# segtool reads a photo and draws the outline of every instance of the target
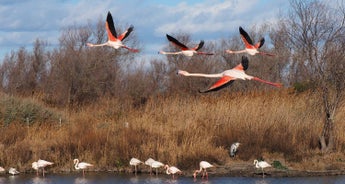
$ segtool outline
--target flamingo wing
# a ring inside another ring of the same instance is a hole
[[[224,76],[220,79],[210,87],[206,90],[202,91],[199,90],[200,93],[205,93],[213,91],[217,91],[226,87],[232,84],[233,83],[235,78],[228,76]]]
[[[241,69],[245,71],[246,70],[247,70],[249,66],[249,62],[248,57],[244,56],[242,56],[242,58],[240,66],[239,65],[236,67],[241,67]]]
[[[106,24],[106,28],[108,36],[108,39],[112,41],[116,41],[117,39],[117,35],[114,24],[112,16],[110,12],[108,12]]]
[[[129,36],[129,34],[133,31],[134,27],[132,24],[125,32],[120,35],[119,35],[118,39],[122,41],[123,40],[128,36]]]
[[[265,43],[265,39],[263,38],[253,46],[257,49],[260,48],[261,48],[264,43]]]
[[[195,47],[194,46],[193,50],[197,51],[202,48],[204,44],[204,40],[201,40],[199,44]]]
[[[253,42],[252,40],[246,31],[244,31],[242,27],[239,27],[239,31],[241,35],[241,37],[244,43],[246,48],[253,48],[254,46],[253,47]]]
[[[177,40],[171,36],[167,34],[166,35],[168,40],[174,44],[179,47],[183,50],[188,50],[189,48],[183,44],[181,43]]]

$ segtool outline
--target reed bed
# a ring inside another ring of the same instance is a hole
[[[0,146],[0,165],[4,167],[16,167],[23,171],[31,171],[31,163],[39,158],[48,160],[55,163],[51,170],[60,171],[71,171],[73,167],[73,159],[77,158],[95,164],[95,170],[123,171],[128,170],[130,157],[135,157],[144,160],[151,157],[165,163],[177,166],[182,169],[196,168],[200,160],[207,160],[213,163],[221,165],[229,161],[228,149],[233,142],[238,141],[241,145],[237,159],[247,161],[258,158],[266,158],[271,155],[278,155],[287,162],[296,163],[303,162],[307,157],[320,156],[318,138],[321,133],[323,122],[322,109],[313,93],[305,92],[297,94],[287,90],[258,92],[218,94],[187,96],[152,97],[139,106],[133,106],[130,101],[123,101],[119,99],[103,99],[98,102],[86,107],[80,108],[78,112],[47,108],[36,100],[18,99],[10,99],[18,104],[29,103],[38,109],[36,115],[34,120],[28,124],[20,118],[10,123],[6,123],[5,115],[8,110],[8,106],[3,106],[0,113],[2,122]],[[344,106],[336,117],[336,147],[339,155],[345,148],[344,123]],[[9,97],[3,96],[3,105]]]

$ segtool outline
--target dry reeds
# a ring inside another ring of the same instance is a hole
[[[136,157],[144,160],[150,157],[183,169],[195,168],[200,160],[207,160],[214,163],[221,164],[225,162],[228,157],[228,148],[235,141],[242,143],[239,152],[238,158],[245,161],[256,158],[263,157],[268,154],[281,154],[287,161],[296,162],[301,161],[307,155],[313,154],[318,148],[318,138],[322,128],[323,118],[320,114],[320,108],[316,104],[317,99],[310,93],[291,94],[286,91],[266,91],[243,94],[231,94],[219,96],[213,95],[204,95],[189,97],[176,96],[172,97],[152,97],[139,107],[133,107],[116,99],[104,99],[88,107],[81,109],[77,112],[64,115],[65,119],[59,124],[57,119],[52,118],[39,123],[27,125],[17,121],[1,127],[0,154],[0,163],[6,166],[15,166],[22,170],[30,170],[31,162],[40,158],[49,160],[55,163],[54,170],[73,170],[73,158],[79,158],[95,164],[95,169],[108,170],[122,170],[128,166],[128,162],[131,157]],[[344,125],[341,121],[343,112],[338,114],[337,121],[336,144],[337,150],[344,150],[345,140],[343,134]],[[51,118],[63,112],[52,112]],[[1,121],[5,121],[3,115]]]

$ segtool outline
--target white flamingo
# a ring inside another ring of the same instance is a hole
[[[21,173],[14,168],[10,168],[8,172],[10,172],[8,173],[13,175],[13,176],[18,174]]]
[[[38,175],[39,169],[42,168],[43,178],[45,175],[45,169],[43,169],[47,166],[53,165],[55,163],[44,160],[40,159],[36,162],[33,162],[32,164],[32,168],[36,170],[37,175]]]
[[[143,162],[136,158],[131,158],[130,163],[129,161],[130,165],[135,167],[135,174],[137,174],[137,165],[142,164],[140,163],[144,163]]]
[[[176,167],[174,166],[165,165],[164,168],[165,170],[166,168],[166,172],[168,175],[172,174],[172,178],[174,179],[174,175],[177,174],[183,173],[182,172],[182,171]]]
[[[97,44],[87,43],[87,46],[91,47],[102,46],[109,46],[114,48],[117,49],[121,48],[121,47],[133,52],[138,52],[139,50],[127,47],[121,42],[133,31],[134,27],[132,26],[130,26],[125,32],[118,36],[117,35],[114,24],[112,16],[110,12],[108,12],[107,16],[106,25],[106,29],[108,36],[108,41],[104,43],[100,44]]]
[[[236,142],[232,144],[230,148],[230,155],[231,157],[235,157],[236,154],[239,146],[240,146],[240,143],[238,142]]]
[[[271,167],[271,165],[265,161],[262,161],[254,160],[254,164],[256,168],[261,168],[263,176],[264,178],[264,168]]]
[[[89,167],[93,167],[93,165],[89,163],[83,162],[79,162],[79,159],[74,159],[73,161],[75,165],[75,169],[78,170],[80,170],[81,169],[83,173],[83,176],[85,176],[84,170],[88,168]]]
[[[0,167],[0,172],[5,172],[5,169],[2,167]]]
[[[242,56],[242,63],[233,68],[229,70],[223,71],[222,73],[214,74],[191,73],[182,70],[178,70],[178,74],[185,76],[201,77],[214,78],[220,78],[218,81],[206,90],[198,92],[204,93],[219,90],[229,85],[233,82],[238,79],[245,80],[254,80],[271,85],[277,87],[282,87],[282,84],[278,83],[275,83],[263,80],[257,77],[251,76],[246,74],[245,71],[248,67],[248,59],[246,56]]]
[[[150,158],[145,161],[145,165],[151,166],[150,167],[150,176],[152,173],[152,163],[156,161],[155,160],[151,158]]]
[[[168,40],[180,49],[181,49],[181,51],[175,52],[171,52],[159,51],[160,54],[171,55],[175,55],[182,54],[186,56],[193,56],[194,54],[205,55],[214,55],[213,53],[209,53],[197,51],[202,48],[204,44],[204,42],[202,39],[198,45],[192,48],[190,48],[183,44],[173,37],[167,34],[166,35]]]
[[[197,174],[201,172],[202,172],[202,177],[203,179],[206,175],[207,180],[208,178],[208,174],[207,169],[213,167],[215,167],[208,162],[206,161],[201,161],[199,164],[200,168],[199,170],[195,170],[194,174],[193,175],[194,178],[196,178]]]
[[[155,161],[151,163],[151,167],[154,168],[155,168],[156,172],[156,175],[158,175],[158,168],[165,166],[164,164],[158,161]]]
[[[246,31],[244,31],[242,27],[239,27],[239,31],[243,42],[244,42],[245,46],[245,49],[237,51],[227,50],[226,51],[226,52],[231,54],[236,53],[247,53],[250,55],[260,54],[263,55],[274,56],[274,54],[267,53],[259,51],[258,49],[264,44],[265,40],[264,38],[260,38],[262,39],[254,45],[252,40]]]

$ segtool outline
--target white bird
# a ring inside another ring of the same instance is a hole
[[[2,167],[0,167],[0,172],[5,172],[5,169]]]
[[[151,166],[150,167],[150,176],[152,173],[152,163],[156,161],[155,160],[151,158],[150,158],[145,161],[145,165]]]
[[[238,150],[238,148],[240,144],[239,142],[236,142],[232,144],[230,148],[230,157],[235,157],[236,154]]]
[[[43,178],[45,175],[45,169],[43,169],[47,166],[53,165],[55,163],[44,160],[40,159],[36,162],[33,162],[32,164],[32,168],[36,170],[38,176],[39,169],[42,168]]]
[[[234,51],[230,50],[226,50],[226,52],[231,54],[234,53],[247,53],[250,55],[260,54],[263,55],[274,56],[274,54],[267,53],[259,51],[258,49],[264,44],[265,40],[264,38],[260,38],[262,39],[254,45],[252,40],[246,31],[244,31],[242,27],[239,27],[239,31],[243,42],[244,42],[245,46],[245,49],[244,50]]]
[[[174,177],[174,175],[177,174],[182,173],[182,171],[176,167],[174,166],[170,166],[169,168],[169,165],[165,165],[164,168],[165,170],[166,168],[166,172],[168,175],[172,174],[173,179]]]
[[[213,53],[209,53],[197,51],[202,48],[204,44],[204,42],[202,39],[198,45],[192,48],[190,48],[183,44],[173,37],[167,34],[166,35],[168,40],[180,49],[181,49],[181,51],[175,52],[171,52],[159,51],[160,54],[170,55],[174,55],[183,54],[183,55],[191,57],[192,56],[195,54],[204,55],[214,55]]]
[[[207,169],[213,167],[215,167],[208,162],[206,161],[201,161],[199,164],[200,168],[199,170],[195,170],[194,174],[193,175],[194,178],[196,178],[197,174],[201,172],[202,172],[202,177],[203,179],[205,175],[207,179],[208,178],[208,174]]]
[[[219,90],[225,87],[230,85],[235,80],[239,79],[244,80],[254,80],[271,85],[277,87],[282,87],[282,84],[278,83],[275,83],[263,80],[257,77],[251,76],[246,74],[245,71],[248,67],[249,60],[246,56],[242,56],[242,60],[240,64],[233,68],[222,72],[217,74],[210,74],[194,73],[190,73],[186,71],[180,70],[178,70],[178,74],[185,76],[201,77],[214,78],[220,78],[219,80],[206,90],[198,92],[205,93]]]
[[[165,166],[164,165],[164,164],[158,161],[155,161],[151,163],[151,167],[156,169],[156,175],[158,175],[158,168]]]
[[[117,49],[121,47],[133,52],[138,52],[138,50],[136,49],[130,48],[124,45],[122,42],[133,30],[135,28],[132,26],[130,26],[125,32],[118,36],[117,35],[114,24],[112,16],[110,12],[108,12],[106,23],[106,29],[108,36],[108,41],[102,44],[96,44],[88,43],[86,44],[90,47],[101,46],[109,46],[114,48]]]
[[[8,172],[10,172],[8,173],[13,175],[13,176],[18,174],[21,173],[14,168],[10,168]]]
[[[140,163],[144,163],[143,162],[136,158],[131,158],[130,163],[129,161],[130,165],[135,167],[135,174],[137,174],[137,165],[142,164]]]
[[[264,168],[271,167],[271,165],[265,161],[262,161],[254,160],[254,164],[256,168],[261,168],[263,176],[264,178]]]
[[[79,159],[74,159],[73,161],[75,165],[75,169],[78,170],[80,170],[81,169],[83,173],[83,176],[85,176],[84,170],[88,168],[88,167],[92,167],[93,165],[89,163],[83,162],[79,162]]]

